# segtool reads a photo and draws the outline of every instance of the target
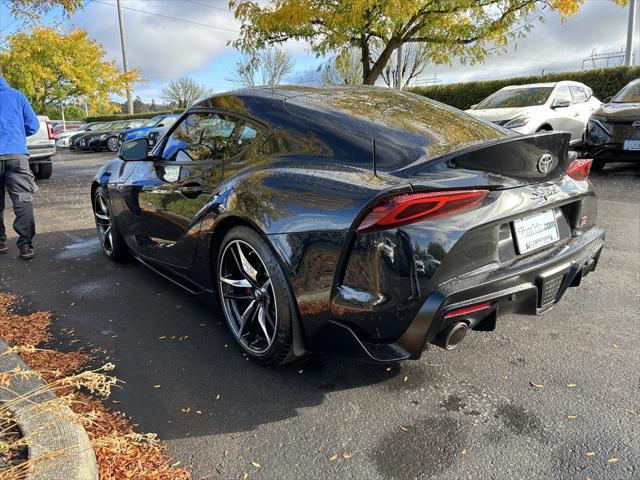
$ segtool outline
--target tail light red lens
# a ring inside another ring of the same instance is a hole
[[[589,174],[592,163],[592,159],[578,158],[571,163],[567,171],[568,176],[577,181],[581,181],[586,180]]]
[[[48,137],[50,140],[54,139],[54,135],[52,125],[50,122],[46,122]]]
[[[357,230],[360,233],[382,230],[400,226],[424,220],[446,216],[466,210],[478,204],[489,194],[489,190],[463,190],[459,191],[446,191],[423,193],[416,193],[401,195],[389,198],[376,205],[363,220]]]
[[[444,315],[446,319],[447,319],[466,315],[491,308],[493,302],[485,302],[465,307],[450,311]]]

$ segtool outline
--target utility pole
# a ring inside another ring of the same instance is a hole
[[[402,76],[403,64],[403,52],[402,54],[403,47],[403,43],[400,43],[400,44],[397,50],[397,82],[396,87],[398,90],[402,90],[402,80],[403,74]]]
[[[120,0],[116,0],[120,34],[123,63],[124,74],[127,74],[129,70],[128,69],[128,62],[126,49],[125,32],[123,17],[120,4]],[[130,115],[134,113],[133,107],[133,103],[131,90],[131,86],[128,82],[126,89],[127,99],[127,110]]]
[[[629,7],[629,14],[628,25],[627,40],[625,54],[625,65],[630,67],[633,63],[633,52],[634,42],[636,23],[637,9],[636,0],[630,0]]]

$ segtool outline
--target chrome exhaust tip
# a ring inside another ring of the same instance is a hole
[[[465,337],[469,328],[465,322],[456,322],[437,336],[433,343],[447,350],[453,350],[460,344]]]

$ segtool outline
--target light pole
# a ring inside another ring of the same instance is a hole
[[[625,65],[630,67],[633,63],[633,52],[634,42],[636,23],[637,9],[636,0],[630,0],[627,39],[625,54]]]
[[[403,45],[401,42],[397,50],[397,84],[396,86],[398,90],[402,90],[402,81],[403,77],[402,73],[403,67]]]
[[[123,63],[123,68],[126,75],[128,72],[128,62],[126,49],[125,32],[123,17],[120,4],[120,0],[116,0],[117,2],[117,9],[119,25],[121,44]],[[127,83],[126,89],[127,99],[127,111],[130,115],[134,113],[133,108],[133,103],[130,83]]]

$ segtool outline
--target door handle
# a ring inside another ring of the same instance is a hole
[[[195,198],[200,195],[203,191],[202,186],[196,183],[189,183],[191,184],[186,184],[179,187],[178,190],[181,193],[186,197],[191,198]]]

